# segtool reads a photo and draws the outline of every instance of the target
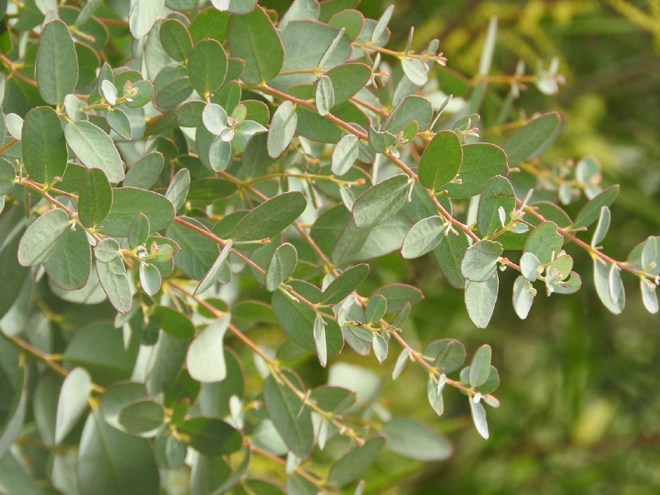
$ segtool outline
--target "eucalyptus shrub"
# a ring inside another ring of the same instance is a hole
[[[486,344],[468,354],[462,342],[446,337],[419,348],[401,329],[423,294],[413,286],[394,282],[369,293],[360,289],[371,271],[367,261],[397,251],[407,260],[430,254],[450,285],[464,292],[466,311],[476,327],[486,328],[501,291],[525,320],[541,287],[548,295],[576,293],[582,283],[563,242],[590,253],[594,267],[584,267],[606,308],[618,315],[626,304],[621,271],[637,276],[646,308],[657,313],[658,246],[654,236],[637,246],[626,261],[616,261],[600,251],[619,186],[600,188],[601,166],[590,156],[573,163],[545,164],[541,155],[560,135],[565,121],[557,112],[523,117],[512,107],[524,82],[535,83],[542,92],[555,93],[561,80],[555,64],[527,75],[522,64],[513,76],[489,76],[497,25],[492,20],[477,75],[469,81],[446,67],[436,39],[421,53],[412,52],[413,29],[403,52],[387,49],[392,6],[378,20],[364,19],[355,0],[296,0],[282,18],[249,0],[142,0],[90,1],[79,6],[29,0],[7,6],[8,29],[0,36],[4,133],[0,162],[0,329],[1,394],[0,489],[3,493],[140,494],[172,493],[184,478],[190,494],[363,493],[362,475],[383,449],[417,460],[444,460],[453,454],[450,439],[412,418],[394,417],[377,401],[384,381],[367,369],[335,358],[344,351],[382,362],[391,354],[393,380],[410,362],[427,381],[428,404],[441,417],[444,393],[465,395],[477,432],[487,440],[486,406],[497,409],[499,377]],[[499,288],[499,270],[520,272],[512,287]],[[576,201],[584,203],[574,220],[561,207]],[[488,87],[497,81],[511,85],[504,99]],[[300,377],[295,368],[309,365],[329,370]],[[479,140],[487,129],[505,130],[505,135],[489,132],[495,144]]]

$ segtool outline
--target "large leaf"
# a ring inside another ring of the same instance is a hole
[[[268,153],[271,158],[277,158],[289,145],[294,135],[297,125],[297,114],[291,102],[287,100],[279,106],[274,115],[268,133],[268,139],[267,143],[268,149]]]
[[[76,155],[85,166],[89,168],[95,167],[104,171],[108,179],[112,184],[123,180],[125,176],[123,164],[120,156],[111,138],[101,129],[90,122],[84,121],[69,123],[64,130],[66,141]]]
[[[87,407],[89,395],[91,391],[91,378],[88,372],[82,368],[74,368],[67,376],[62,385],[57,405],[57,413],[55,429],[55,444],[61,443],[80,418]]]
[[[127,434],[108,425],[101,417],[98,411],[93,411],[87,419],[80,443],[76,468],[78,484],[81,495],[159,495],[159,474],[149,442],[145,439]]]
[[[556,129],[560,126],[561,118],[558,113],[553,112],[541,116],[533,120],[521,128],[508,139],[502,147],[507,156],[509,167],[514,167],[526,160],[536,153],[541,147],[546,147],[549,140],[551,142],[558,137],[555,133]]]
[[[66,95],[74,92],[78,78],[78,62],[75,47],[68,28],[65,23],[58,19],[56,19],[46,24],[41,32],[37,52],[36,71],[36,77],[39,92],[44,101],[51,105],[58,105],[63,103]]]
[[[62,126],[56,112],[51,107],[38,107],[27,113],[23,124],[22,143],[23,163],[31,179],[48,185],[56,177],[63,177],[67,164],[67,149]]]
[[[452,183],[445,186],[449,196],[453,198],[467,198],[480,194],[487,181],[497,175],[506,176],[508,173],[507,156],[501,148],[495,145],[488,143],[475,143],[463,145],[463,161],[460,170],[460,175],[461,183]]]
[[[130,31],[134,38],[142,38],[149,32],[161,13],[165,4],[165,0],[130,0],[130,4],[128,16]]]
[[[323,293],[322,300],[323,304],[337,304],[359,287],[369,273],[369,265],[365,264],[359,264],[347,270],[341,274],[327,286]]]
[[[499,176],[495,176],[487,182],[483,190],[479,203],[477,215],[477,226],[482,237],[488,237],[503,227],[500,216],[499,208],[503,208],[505,216],[505,226],[510,219],[509,214],[515,209],[515,196],[513,188],[510,182],[506,178]]]
[[[396,214],[402,207],[406,200],[410,186],[409,177],[405,174],[398,174],[383,181],[375,185],[370,188],[357,198],[353,206],[353,216],[357,227],[364,229],[369,229],[378,226]]]
[[[558,255],[563,243],[563,236],[558,233],[556,224],[552,222],[544,222],[535,229],[529,237],[524,247],[523,254],[528,253],[534,254],[541,264],[548,264],[552,259]]]
[[[403,257],[409,259],[418,258],[429,252],[434,250],[442,241],[446,237],[444,233],[445,229],[445,221],[440,217],[436,215],[418,221],[409,231],[403,243],[401,252]]]
[[[466,281],[464,293],[466,309],[471,320],[479,328],[486,328],[492,316],[497,299],[499,287],[499,278],[496,276],[483,282],[474,282]]]
[[[65,243],[70,230],[70,220],[67,214],[61,209],[53,209],[48,211],[35,220],[28,228],[23,235],[18,247],[18,261],[23,266],[29,266],[44,263],[59,253]]]
[[[224,359],[223,344],[223,339],[229,324],[230,316],[227,315],[218,319],[201,332],[193,341],[188,349],[187,356],[187,368],[190,375],[193,379],[203,383],[221,382],[227,377],[227,367]]]
[[[350,451],[334,464],[328,476],[328,481],[340,487],[344,486],[355,479],[368,467],[372,464],[386,443],[386,438],[382,436],[376,436],[365,443],[365,444]]]
[[[198,280],[202,280],[213,265],[220,253],[218,246],[214,241],[203,235],[178,223],[173,223],[166,231],[167,237],[175,241],[182,248],[178,253],[174,255],[174,262],[179,269],[189,277]],[[182,217],[188,222],[193,224],[203,230],[206,230],[203,225],[198,223],[193,219]]]
[[[421,185],[427,188],[434,189],[439,189],[446,185],[455,178],[458,173],[462,163],[463,157],[463,152],[460,140],[454,131],[441,131],[433,137],[431,141],[427,146],[423,154],[419,164],[418,174]]]
[[[112,207],[108,215],[102,223],[104,234],[112,236],[127,237],[131,223],[138,214],[142,213],[147,217],[152,233],[161,230],[172,224],[175,214],[172,203],[165,197],[157,193],[131,187],[122,187],[113,189],[113,198]]]
[[[291,276],[297,264],[298,260],[297,252],[294,246],[288,243],[285,243],[278,247],[271,257],[266,268],[265,279],[266,288],[271,292],[275,290]]]
[[[62,289],[69,290],[75,290],[80,289],[86,285],[89,279],[91,272],[91,263],[92,261],[91,250],[86,232],[80,226],[76,231],[72,231],[67,234],[66,239],[60,251],[43,265],[52,282]]]
[[[242,435],[233,427],[220,419],[201,417],[195,417],[187,420],[179,426],[179,430],[189,436],[191,447],[203,454],[211,456],[227,455],[235,452],[239,450],[242,444]]]
[[[108,298],[117,311],[124,313],[128,312],[132,306],[131,285],[123,262],[119,256],[108,263],[104,263],[97,261],[96,266],[98,278],[102,287]]]
[[[444,460],[451,456],[453,452],[453,447],[448,439],[423,425],[415,421],[404,418],[394,418],[385,424],[384,431],[387,435],[387,448],[396,453],[412,459],[424,461],[431,461]]]
[[[214,91],[220,87],[224,81],[227,70],[227,56],[221,44],[215,40],[210,39],[206,39],[197,43],[192,50],[188,62],[188,74],[193,88],[201,95]]]
[[[91,168],[85,172],[81,181],[78,203],[78,215],[81,222],[86,228],[93,228],[100,224],[108,215],[111,209],[113,198],[113,191],[104,172],[100,169],[96,168]]]
[[[581,208],[572,227],[574,229],[578,229],[588,227],[598,219],[603,206],[609,207],[613,203],[617,196],[619,191],[619,185],[613,185],[603,191],[592,199]]]
[[[227,39],[231,56],[245,61],[245,68],[241,77],[247,84],[259,84],[270,80],[277,76],[282,68],[284,57],[284,52],[280,38],[276,30],[265,11],[258,5],[249,15],[232,15],[227,26]]]
[[[279,433],[291,451],[302,460],[308,456],[313,446],[314,436],[310,410],[302,405],[300,398],[291,390],[285,386],[277,383],[273,377],[269,376],[264,383],[263,394],[264,404],[268,415]],[[291,375],[287,378],[298,387],[296,380],[291,380]]]

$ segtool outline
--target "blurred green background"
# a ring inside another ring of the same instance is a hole
[[[386,453],[373,469],[381,486],[368,486],[373,493],[430,494],[608,494],[626,495],[660,493],[660,330],[657,316],[649,315],[642,306],[637,279],[623,275],[629,299],[622,315],[614,317],[603,308],[593,289],[589,255],[569,243],[565,247],[583,273],[583,288],[576,295],[547,298],[540,292],[526,322],[517,319],[509,302],[514,273],[504,273],[496,313],[487,330],[476,330],[466,316],[461,293],[449,287],[438,271],[429,269],[430,258],[404,263],[397,254],[373,261],[372,274],[382,282],[404,281],[420,287],[427,298],[413,311],[413,322],[406,329],[408,339],[426,342],[447,336],[465,342],[470,356],[481,343],[490,343],[503,384],[496,394],[503,404],[499,410],[488,409],[491,438],[484,442],[473,428],[464,396],[447,392],[445,416],[439,420],[427,405],[424,376],[419,367],[408,366],[401,379],[387,384],[382,402],[395,413],[412,414],[451,436],[458,446],[452,460],[423,466]],[[532,73],[539,60],[545,68],[556,55],[566,82],[555,96],[544,96],[531,84],[516,104],[529,117],[535,112],[558,110],[569,120],[562,138],[541,161],[545,164],[594,154],[604,166],[603,187],[620,182],[622,191],[612,208],[612,225],[603,250],[617,259],[624,260],[632,248],[649,235],[660,234],[660,1],[531,0],[527,1],[421,0],[395,3],[391,49],[404,49],[410,26],[415,26],[415,46],[419,52],[432,39],[437,37],[450,67],[471,78],[476,72],[490,16],[498,15],[499,29],[492,74],[514,74],[517,61],[522,58]],[[359,8],[368,17],[377,19],[390,2],[363,0]],[[269,1],[264,5],[284,12],[289,1]],[[492,86],[503,97],[508,90],[508,85]],[[576,213],[578,205],[570,205],[568,213]]]

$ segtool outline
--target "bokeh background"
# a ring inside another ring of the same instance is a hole
[[[576,295],[547,298],[540,292],[527,321],[520,321],[513,313],[509,297],[515,274],[505,272],[501,281],[502,293],[492,321],[486,330],[475,329],[466,316],[461,293],[449,287],[428,257],[409,263],[394,254],[371,263],[374,287],[385,282],[405,281],[421,288],[426,298],[415,310],[406,337],[424,342],[449,337],[465,342],[470,356],[481,343],[490,343],[503,384],[496,394],[503,404],[499,410],[488,409],[491,438],[484,442],[473,428],[464,396],[447,392],[445,417],[436,417],[426,402],[425,381],[419,367],[409,366],[400,380],[388,383],[381,402],[394,412],[411,413],[449,435],[456,443],[456,454],[447,462],[424,465],[386,453],[372,469],[370,493],[433,494],[605,494],[627,495],[660,493],[660,328],[658,317],[647,314],[642,305],[636,278],[624,275],[628,298],[622,315],[611,316],[598,301],[591,279],[589,255],[572,245],[565,246],[583,273],[583,288]],[[521,58],[532,71],[540,61],[546,69],[553,57],[558,57],[566,82],[556,95],[546,96],[530,85],[515,104],[527,115],[555,109],[567,116],[568,123],[563,136],[541,160],[546,164],[595,155],[604,167],[603,187],[620,182],[622,191],[612,207],[612,227],[603,245],[605,252],[622,261],[646,236],[660,234],[660,0],[539,0],[521,1],[437,0],[401,1],[361,0],[360,10],[368,17],[377,19],[390,2],[396,5],[390,26],[393,30],[390,48],[404,49],[410,26],[415,26],[414,48],[421,51],[430,40],[437,37],[450,67],[469,77],[476,73],[489,19],[496,14],[499,27],[492,74],[511,75]],[[269,1],[265,5],[284,13],[289,1]],[[489,86],[504,97],[509,86]],[[567,207],[574,215],[579,205]]]

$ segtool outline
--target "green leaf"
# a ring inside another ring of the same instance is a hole
[[[164,49],[171,58],[177,61],[181,62],[187,59],[193,45],[192,40],[187,28],[178,19],[168,19],[160,25],[159,35],[161,43]]]
[[[106,219],[110,211],[113,204],[113,191],[104,172],[100,169],[96,168],[90,168],[84,173],[81,183],[78,204],[78,215],[81,222],[86,228],[94,228]]]
[[[227,56],[222,46],[218,41],[211,39],[207,39],[197,42],[190,53],[188,63],[188,74],[193,88],[201,95],[217,90],[222,84],[225,78],[227,71]]]
[[[272,238],[296,220],[303,212],[307,206],[307,202],[303,194],[299,192],[287,192],[273,197],[259,205],[251,211],[237,223],[232,232],[231,237],[235,241],[251,241]]]
[[[225,42],[226,38],[227,22],[230,15],[226,12],[219,12],[215,7],[211,7],[199,12],[194,18],[188,28],[194,44],[208,38],[216,40],[221,43]]]
[[[126,114],[120,109],[116,108],[106,114],[106,121],[110,128],[118,134],[122,138],[126,140],[131,140],[132,134],[132,129],[130,121]]]
[[[101,129],[92,123],[85,121],[70,123],[64,129],[66,141],[73,151],[83,164],[88,168],[96,167],[104,171],[108,179],[112,184],[124,180],[124,170],[122,161],[116,147],[110,137]]]
[[[329,473],[328,478],[329,483],[342,487],[353,481],[359,476],[373,463],[380,452],[385,445],[385,437],[381,436],[376,436],[369,440],[364,445],[355,448],[347,453],[334,464]]]
[[[212,456],[228,455],[238,451],[241,447],[242,443],[242,435],[234,428],[227,423],[218,419],[202,417],[196,417],[186,421],[179,426],[178,430],[183,433],[187,434],[190,438],[190,446],[202,454]]]
[[[192,378],[200,382],[205,383],[221,382],[227,377],[227,367],[224,359],[223,344],[223,340],[230,321],[230,315],[225,316],[217,319],[199,334],[195,338],[188,349],[186,360],[188,372]]]
[[[139,213],[133,220],[130,225],[128,233],[128,244],[129,248],[134,249],[146,243],[149,236],[150,230],[149,220],[143,213]]]
[[[316,349],[316,353],[318,357],[320,365],[323,367],[327,367],[327,342],[326,338],[325,325],[321,317],[317,316],[314,321],[313,329],[314,339],[314,344]]]
[[[313,327],[317,314],[308,306],[301,302],[296,302],[280,288],[273,292],[272,301],[273,311],[279,325],[287,336],[299,345],[311,352],[316,351],[313,335]],[[340,352],[343,345],[343,339],[341,331],[337,323],[333,320],[328,319],[325,326],[328,352],[328,356],[335,356]]]
[[[619,185],[613,185],[603,191],[583,206],[579,212],[571,229],[579,229],[588,227],[598,219],[602,207],[605,206],[609,207],[615,200],[619,192]]]
[[[207,130],[212,134],[219,136],[227,129],[227,114],[223,107],[217,104],[212,103],[205,106],[202,112],[202,121]]]
[[[485,410],[482,404],[471,399],[469,399],[470,407],[473,421],[478,432],[484,439],[489,439],[489,434]]]
[[[185,460],[187,449],[185,444],[173,436],[166,436],[162,434],[159,434],[154,441],[154,454],[156,462],[160,468],[173,470],[180,468]]]
[[[74,92],[78,78],[78,62],[75,47],[68,28],[65,23],[57,18],[44,26],[41,32],[38,45],[35,74],[39,92],[44,101],[51,105],[58,105],[63,103],[66,95]]]
[[[318,20],[319,10],[319,6],[317,2],[313,0],[295,0],[291,5],[278,24],[278,29],[284,29],[289,22],[293,20],[307,19],[310,20]]]
[[[187,77],[179,77],[164,85],[157,94],[155,100],[156,106],[163,110],[168,110],[184,101],[192,94],[193,90],[190,79]]]
[[[533,288],[531,282],[521,275],[517,277],[514,283],[513,294],[513,303],[514,309],[519,318],[524,320],[528,315],[532,305],[536,292]]]
[[[410,285],[398,283],[394,283],[380,288],[373,292],[370,296],[372,298],[377,295],[381,295],[385,297],[387,301],[387,313],[396,313],[401,310],[406,303],[410,303],[412,305],[419,303],[423,298],[422,292],[418,289]]]
[[[463,277],[473,282],[483,282],[491,278],[496,274],[497,266],[497,262],[503,251],[503,247],[500,243],[491,241],[479,241],[466,250],[461,265],[461,270]]]
[[[433,137],[431,141],[427,146],[420,161],[418,171],[419,181],[422,186],[435,190],[442,188],[455,178],[458,173],[462,163],[463,157],[463,152],[459,137],[452,131],[441,131]]]
[[[155,183],[163,169],[164,163],[163,154],[159,152],[152,152],[145,155],[133,164],[126,173],[126,176],[122,184],[125,187],[133,187],[141,189],[150,189]]]
[[[488,143],[476,143],[463,145],[463,161],[460,170],[460,174],[461,184],[456,183],[448,184],[445,187],[448,192],[448,196],[454,198],[466,198],[481,194],[486,183],[493,177],[498,175],[505,176],[508,174],[507,156],[501,148],[495,145]]]
[[[227,39],[231,56],[245,61],[245,68],[241,77],[247,84],[258,84],[269,81],[277,76],[282,68],[284,60],[284,52],[280,38],[276,30],[265,11],[258,5],[249,15],[231,15],[227,27]]]
[[[288,388],[277,383],[271,375],[264,381],[263,394],[264,404],[269,417],[284,441],[292,452],[301,459],[307,458],[313,446],[314,438],[311,417],[311,411],[307,408],[302,406],[302,402],[294,392]]]
[[[265,279],[266,289],[271,292],[275,291],[279,286],[289,278],[295,269],[298,259],[297,252],[294,246],[288,243],[284,243],[278,247],[271,257],[266,268]]]
[[[61,209],[53,209],[48,211],[36,219],[28,228],[23,235],[18,247],[18,261],[23,266],[31,266],[44,263],[59,253],[65,243],[70,230],[70,220],[67,214]]]
[[[492,316],[497,299],[499,284],[499,279],[496,274],[495,278],[491,278],[484,282],[471,282],[466,280],[464,295],[467,312],[472,322],[479,328],[486,328]]]
[[[552,261],[553,257],[556,257],[560,252],[563,242],[563,236],[557,232],[557,225],[552,222],[544,222],[535,229],[529,237],[526,243],[523,251],[523,255],[528,252],[534,254],[541,264],[546,264]]]
[[[119,256],[120,249],[120,245],[115,239],[111,238],[106,238],[101,241],[96,247],[94,251],[95,257],[99,262],[106,263],[110,262]]]
[[[123,408],[119,414],[118,421],[128,433],[145,437],[153,437],[164,422],[165,416],[165,412],[162,405],[150,399],[139,399],[130,403]]]
[[[15,167],[8,161],[4,158],[0,158],[0,196],[3,196],[9,193],[13,188],[17,176]]]
[[[541,116],[533,120],[518,130],[506,141],[502,147],[507,156],[509,167],[515,167],[522,162],[526,160],[543,148],[544,149],[558,137],[555,132],[562,122],[559,113],[553,112]]]
[[[433,342],[426,346],[423,354],[434,358],[433,366],[439,370],[446,374],[451,373],[457,370],[463,365],[466,355],[466,351],[464,345],[459,341],[452,339],[442,339]]]
[[[184,204],[189,193],[190,179],[190,173],[188,169],[183,168],[173,177],[166,192],[165,197],[170,200],[175,211],[179,210]]]
[[[428,81],[428,75],[427,70],[422,61],[418,59],[412,59],[410,60],[405,58],[401,60],[402,69],[407,77],[413,84],[417,86],[421,86],[425,85]]]
[[[150,102],[152,98],[154,93],[154,89],[153,85],[151,81],[139,81],[133,84],[133,89],[137,91],[137,94],[132,96],[130,99],[132,101],[126,101],[125,104],[127,107],[134,108],[138,108],[143,106]]]
[[[218,244],[207,237],[180,224],[175,222],[166,230],[166,236],[176,242],[183,249],[173,256],[175,265],[187,276],[194,279],[199,280],[203,279],[218,257],[219,253]],[[207,230],[203,225],[190,218],[180,217],[188,222],[192,223],[203,230]]]
[[[7,421],[0,436],[0,458],[5,456],[13,444],[20,436],[24,421],[28,403],[29,385],[29,375],[28,368],[24,367],[18,368],[16,376],[17,382],[22,382],[20,388],[16,391],[17,395],[12,406],[12,410],[8,411],[11,415]]]
[[[195,334],[195,328],[193,324],[187,316],[169,307],[163,306],[157,306],[149,317],[149,322],[170,335],[176,338],[185,340],[193,338]]]
[[[162,279],[161,275],[157,267],[152,264],[141,264],[139,268],[139,274],[140,284],[145,293],[152,297],[160,290]]]
[[[319,114],[323,116],[327,115],[329,111],[335,104],[335,96],[332,81],[328,76],[324,75],[318,78],[315,91],[315,103]]]
[[[359,264],[345,271],[341,274],[327,286],[323,293],[322,300],[322,304],[337,304],[357,289],[366,278],[369,273],[369,265],[365,264]]]
[[[368,143],[372,150],[378,153],[385,153],[389,148],[395,144],[397,140],[396,136],[386,132],[377,132],[374,128],[370,126],[368,132]]]
[[[505,178],[501,176],[495,176],[487,182],[481,194],[477,215],[477,226],[482,237],[488,237],[492,235],[503,227],[500,216],[499,208],[503,208],[506,215],[505,225],[509,220],[509,215],[515,208],[515,194],[511,183]]]
[[[44,184],[50,184],[55,177],[63,177],[67,164],[67,149],[62,126],[56,112],[51,107],[37,107],[28,112],[23,123],[23,139],[22,143],[23,163],[31,179]]]
[[[401,351],[395,363],[392,374],[392,380],[396,380],[399,376],[405,367],[407,363],[410,358],[410,349],[406,347]]]
[[[469,376],[469,382],[471,387],[477,387],[485,383],[490,373],[492,350],[489,345],[481,345],[474,354],[470,367]]]
[[[152,396],[170,389],[178,376],[184,363],[188,344],[187,340],[174,337],[167,333],[160,331],[158,336],[158,340],[153,348],[145,373],[146,377],[146,388],[148,393]]]
[[[293,105],[290,101],[284,101],[278,108],[274,115],[268,133],[268,153],[271,158],[277,158],[289,145],[295,133],[297,125],[297,116],[296,111]]]
[[[175,214],[172,203],[165,197],[157,193],[131,187],[118,187],[113,190],[113,200],[112,207],[106,219],[102,222],[104,235],[120,237],[127,237],[132,221],[140,212],[148,218],[152,233],[161,230],[172,224]]]
[[[401,209],[407,198],[410,187],[409,177],[405,174],[398,174],[383,181],[371,187],[357,198],[353,208],[353,216],[357,227],[364,229],[376,227],[395,215]]]
[[[133,37],[137,39],[144,37],[149,32],[156,21],[160,16],[165,4],[165,0],[130,0],[130,4],[129,8],[128,17],[130,31]]]
[[[24,121],[21,117],[14,113],[8,113],[5,118],[5,125],[7,130],[12,137],[17,140],[22,140],[22,130]]]
[[[438,246],[446,236],[444,233],[445,229],[445,223],[443,219],[436,215],[421,220],[414,224],[406,236],[403,243],[401,251],[402,256],[407,259],[412,259],[420,257],[427,253],[432,251],[438,247]]]
[[[601,207],[601,208],[597,226],[594,232],[591,243],[591,248],[596,248],[598,245],[605,237],[609,228],[611,220],[611,214],[609,208],[606,206]],[[652,257],[655,258],[655,255]]]
[[[227,264],[227,260],[233,245],[233,241],[230,240],[224,247],[215,261],[209,270],[200,282],[194,293],[194,295],[202,294],[216,282],[221,281],[224,272],[229,270]]]
[[[182,104],[177,111],[177,121],[180,126],[185,127],[198,127],[203,125],[202,115],[203,111],[207,105],[206,102],[199,100],[191,100]]]
[[[97,262],[96,265],[98,277],[102,287],[112,305],[121,313],[125,313],[129,311],[132,305],[131,286],[126,270],[121,258],[118,257],[107,263]]]
[[[380,295],[376,295],[370,299],[365,309],[365,317],[367,322],[377,322],[384,316],[387,311],[387,301],[384,296]]]
[[[427,385],[427,398],[431,407],[438,416],[442,416],[444,412],[444,402],[442,394],[442,389],[439,383],[436,383],[432,376],[428,378]]]
[[[366,86],[370,79],[372,74],[370,67],[362,63],[346,63],[335,67],[326,72],[325,75],[330,78],[333,87],[334,97],[334,106],[339,105],[357,94],[360,90]]]
[[[414,122],[418,122],[418,130],[422,132],[427,129],[433,116],[433,107],[431,103],[428,99],[415,95],[411,95],[405,97],[397,104],[388,117],[382,127],[382,131],[387,131],[393,134],[400,134],[409,123]]]
[[[450,457],[453,453],[453,447],[449,440],[445,437],[417,422],[406,418],[395,417],[390,421],[386,423],[383,430],[387,435],[387,448],[393,452],[412,459],[424,461],[431,461],[444,460]]]
[[[71,231],[67,234],[66,239],[60,251],[45,263],[44,267],[52,282],[62,289],[67,290],[75,290],[80,289],[86,285],[89,279],[91,271],[91,250],[86,232],[79,226],[75,231]]]
[[[356,136],[352,134],[348,134],[339,141],[333,150],[331,163],[333,173],[338,176],[342,176],[348,172],[358,158],[359,152],[358,140]]]
[[[101,417],[98,411],[92,411],[88,417],[82,435],[76,465],[76,474],[81,495],[159,495],[159,474],[148,440],[127,434],[108,425]]]

